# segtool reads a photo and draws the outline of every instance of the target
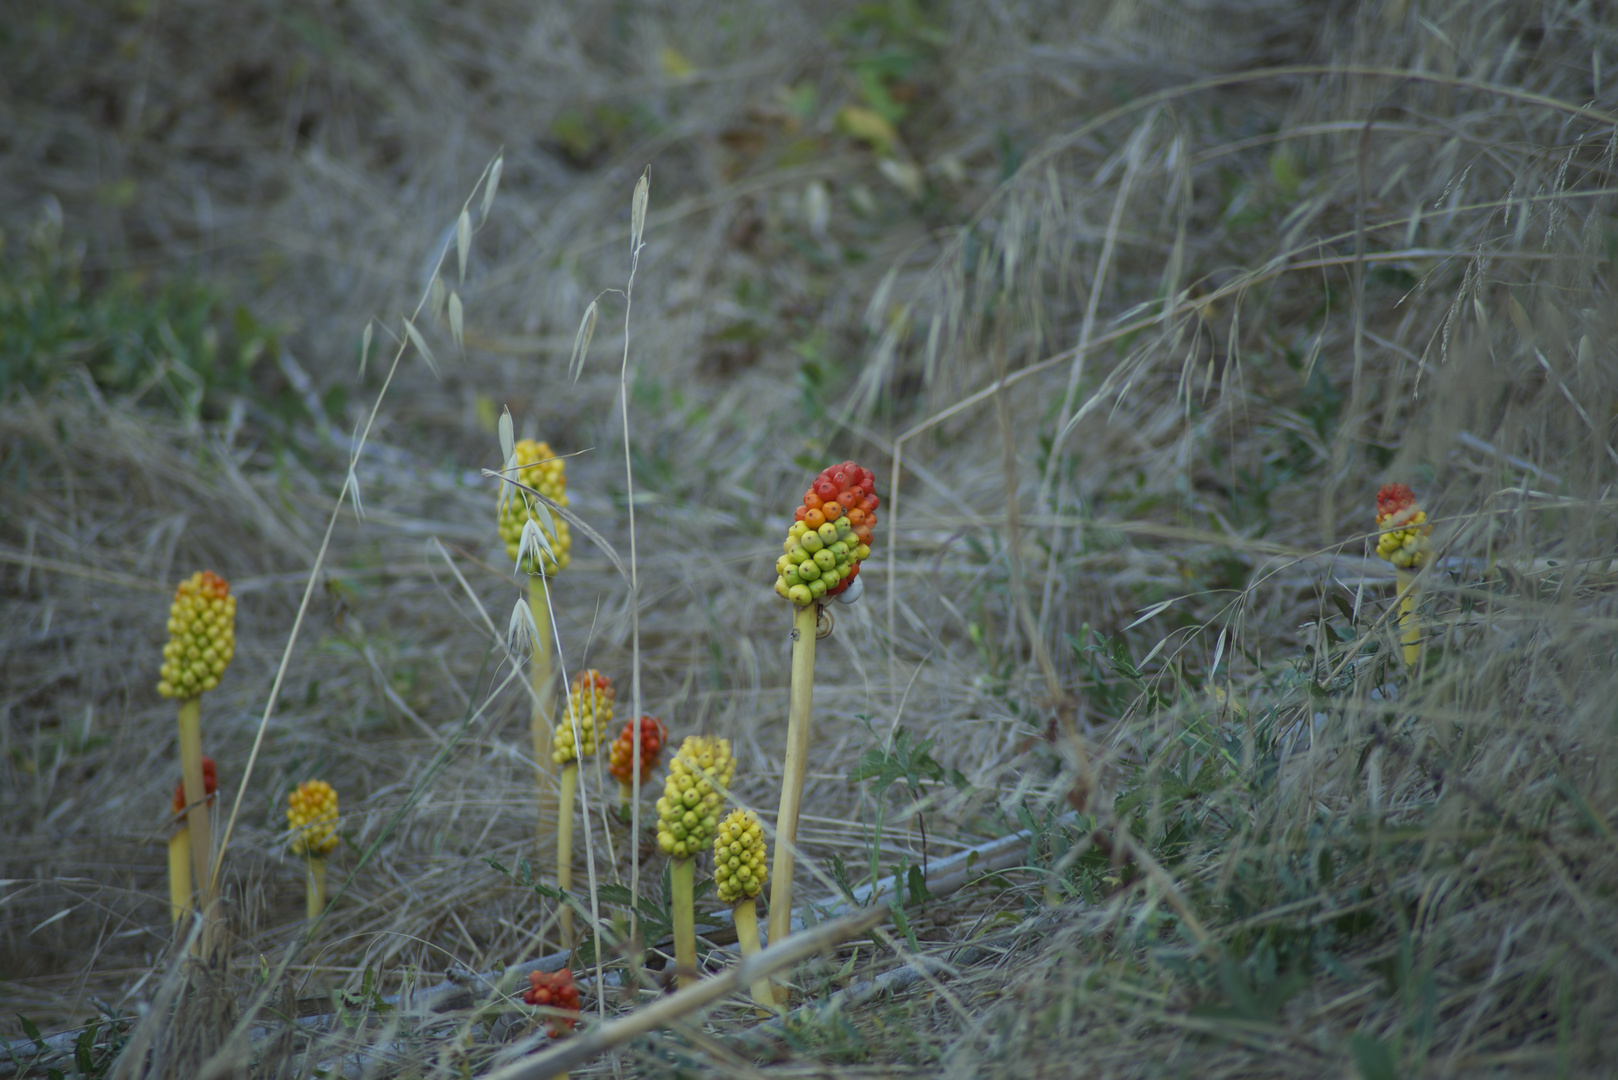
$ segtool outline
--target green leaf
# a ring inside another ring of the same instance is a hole
[[[17,1014],[21,1026],[25,1034],[34,1042],[40,1053],[48,1052],[49,1048],[45,1042],[39,1028],[32,1020],[21,1014]]]
[[[1394,1048],[1387,1042],[1362,1033],[1355,1033],[1349,1040],[1350,1051],[1362,1080],[1398,1080]]]

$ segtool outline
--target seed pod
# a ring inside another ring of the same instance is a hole
[[[331,853],[338,844],[338,802],[336,793],[330,784],[322,780],[311,780],[300,783],[289,796],[287,815],[288,826],[293,835],[290,846],[294,854],[312,857],[323,857]]]
[[[191,698],[216,687],[234,652],[235,597],[230,595],[228,582],[209,571],[199,571],[178,586],[171,607],[168,625],[170,639],[164,650],[158,692],[168,698]]]
[[[843,593],[858,575],[860,563],[869,556],[878,500],[874,493],[874,474],[850,461],[824,469],[804,496],[783,546],[786,555],[776,563],[776,592],[802,608],[818,599]]]

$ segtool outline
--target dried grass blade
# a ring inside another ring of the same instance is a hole
[[[456,240],[459,282],[464,286],[466,267],[470,249],[471,239],[470,215],[464,207],[458,218],[456,230]]]
[[[435,376],[440,376],[440,371],[433,355],[422,336],[416,328],[413,321],[407,319],[405,325],[408,337],[418,350]]]
[[[598,301],[593,300],[588,307],[580,323],[569,364],[569,377],[575,383],[581,373],[595,328],[598,315]]]

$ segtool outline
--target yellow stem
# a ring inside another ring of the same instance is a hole
[[[541,846],[546,836],[546,819],[551,808],[550,797],[555,788],[552,756],[551,669],[551,632],[548,596],[544,579],[537,574],[529,578],[529,604],[537,630],[532,656],[531,679],[534,695],[531,724],[538,796],[537,836]]]
[[[169,843],[169,872],[172,921],[176,923],[191,910],[192,876],[190,838],[189,829],[183,825],[173,835]]]
[[[738,902],[733,909],[734,921],[741,953],[744,960],[760,951],[760,947],[755,898],[747,897]],[[766,1015],[774,1009],[775,1003],[769,980],[760,978],[751,985],[751,995],[761,1015]]]
[[[204,784],[200,732],[200,696],[195,696],[181,700],[178,711],[179,746],[181,759],[183,786],[187,807],[187,822],[190,834],[194,874],[193,881],[201,883],[204,895],[200,899],[201,908],[205,913],[210,909],[211,891],[208,886],[210,879],[211,838],[209,814]]]
[[[793,851],[800,804],[803,792],[809,745],[818,603],[794,610],[789,721],[780,806],[777,817],[772,889],[769,908],[769,938],[772,945],[779,944],[789,936],[792,897]],[[784,1003],[790,990],[783,984],[777,986],[777,998]]]
[[[326,865],[324,857],[313,856],[308,859],[308,868],[306,898],[306,912],[308,920],[314,920],[323,912],[325,905],[325,877]]]
[[[1422,631],[1417,611],[1419,590],[1416,585],[1416,572],[1401,568],[1396,571],[1397,590],[1400,596],[1399,607],[1400,640],[1403,646],[1403,658],[1407,667],[1414,668],[1419,661],[1422,649]]]
[[[557,887],[564,892],[571,891],[573,808],[577,781],[578,763],[576,759],[566,763],[561,774],[557,828]],[[559,912],[559,932],[563,949],[570,949],[573,944],[573,911],[571,906],[564,901]]]
[[[671,871],[671,910],[677,974],[680,988],[684,989],[695,984],[699,977],[697,965],[694,920],[694,858],[674,859]]]
[[[622,822],[629,824],[632,820],[632,804],[634,797],[632,785],[628,782],[620,781],[619,789],[620,799],[620,817]]]

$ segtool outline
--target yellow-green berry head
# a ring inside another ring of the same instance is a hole
[[[657,831],[660,850],[674,858],[692,858],[707,848],[719,829],[718,815],[723,806],[724,792],[730,785],[736,765],[729,740],[711,736],[691,736],[686,738],[669,766],[664,793],[657,803],[658,819]]]
[[[722,902],[732,904],[758,896],[767,880],[766,848],[761,825],[753,811],[738,809],[731,812],[720,825],[714,843],[714,876],[718,898]]]
[[[544,526],[544,519],[530,504],[532,496],[502,481],[498,502],[498,528],[509,558],[515,562],[519,556],[524,525],[532,519],[541,530],[551,550],[551,556],[528,556],[522,568],[526,573],[552,576],[568,565],[571,542],[568,525],[559,515],[549,515],[555,526],[554,532]],[[513,448],[517,464],[515,479],[528,487],[535,489],[559,506],[566,507],[568,503],[563,463],[546,443],[525,439],[516,443]]]
[[[596,669],[588,669],[575,676],[569,689],[567,706],[554,731],[552,756],[555,764],[562,765],[596,753],[599,732],[607,730],[613,718],[615,692],[611,680]],[[583,741],[582,754],[575,745],[575,721]]]
[[[1416,502],[1412,489],[1404,483],[1391,483],[1383,486],[1377,494],[1377,524],[1379,531],[1376,555],[1402,569],[1418,569],[1425,566],[1430,556],[1430,535],[1432,528],[1425,513]]]
[[[310,780],[299,784],[289,796],[287,815],[288,827],[292,834],[290,846],[293,853],[302,856],[323,857],[331,853],[338,844],[338,804],[336,792],[329,783],[322,780]]]
[[[189,698],[216,687],[234,652],[235,597],[230,595],[228,582],[209,571],[200,571],[179,585],[171,605],[168,627],[170,639],[164,650],[158,692],[168,698]]]

